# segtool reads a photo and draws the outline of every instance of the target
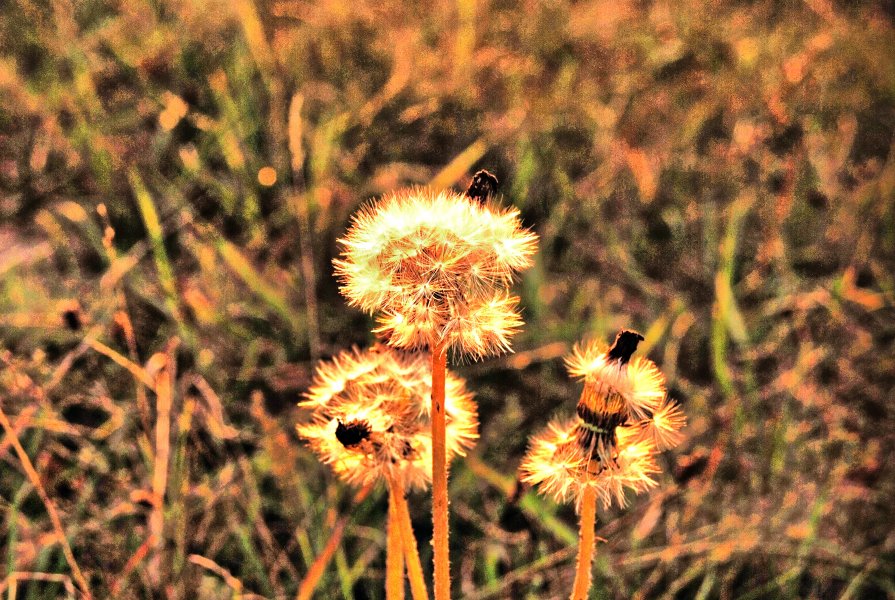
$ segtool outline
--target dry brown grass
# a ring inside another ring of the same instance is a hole
[[[668,461],[661,491],[599,517],[595,586],[605,598],[895,598],[893,390],[895,386],[895,96],[895,38],[891,2],[563,2],[429,4],[198,0],[124,3],[17,0],[4,5],[0,33],[0,401],[5,419],[0,447],[0,580],[5,591],[33,599],[90,591],[96,598],[294,597],[341,521],[344,535],[317,587],[319,597],[383,597],[386,502],[381,490],[356,503],[293,437],[298,394],[306,388],[313,360],[368,341],[369,322],[340,300],[329,264],[350,215],[364,200],[405,184],[457,185],[481,166],[499,174],[505,202],[515,204],[542,239],[537,265],[518,285],[528,327],[515,343],[518,354],[462,368],[479,398],[483,433],[476,455],[452,468],[452,550],[455,597],[565,597],[573,575],[574,515],[514,485],[527,436],[556,412],[571,412],[577,389],[563,375],[559,357],[572,341],[632,327],[646,334],[643,351],[659,364],[691,419],[688,441]],[[428,566],[429,505],[412,495],[410,515]],[[267,166],[277,172],[274,186],[261,185],[257,173]]]

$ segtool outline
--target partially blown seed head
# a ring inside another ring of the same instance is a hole
[[[340,478],[353,485],[365,485],[383,478],[402,478],[407,487],[425,488],[431,480],[431,458],[432,448],[429,416],[431,389],[431,374],[429,362],[424,356],[409,356],[383,346],[375,346],[368,350],[343,352],[331,360],[319,362],[313,384],[299,405],[312,410],[311,422],[297,427],[298,433],[323,462],[329,465]],[[463,380],[448,373],[446,380],[446,447],[448,460],[472,447],[478,437],[477,410]]]
[[[566,362],[571,375],[584,379],[584,387],[576,410],[577,418],[551,422],[546,429],[532,438],[528,452],[521,466],[523,481],[538,485],[542,493],[551,494],[559,501],[578,499],[587,487],[593,487],[605,508],[614,503],[625,506],[625,489],[640,493],[656,485],[653,475],[660,471],[654,456],[660,451],[677,445],[682,439],[681,429],[687,421],[678,405],[666,398],[664,377],[652,362],[643,358],[631,358],[642,336],[632,331],[621,331],[609,349],[592,343],[575,349]]]
[[[527,483],[538,485],[541,493],[551,495],[560,503],[575,499],[576,505],[586,487],[593,487],[604,507],[608,507],[614,502],[620,506],[626,506],[625,489],[630,488],[637,494],[657,485],[652,475],[660,471],[654,457],[656,448],[648,443],[629,443],[628,433],[619,431],[617,443],[597,442],[593,449],[583,447],[579,435],[579,420],[575,419],[553,420],[545,430],[532,437],[527,454],[521,466],[522,480]]]
[[[508,291],[516,273],[531,266],[538,236],[523,229],[516,209],[505,209],[448,191],[436,193],[426,189],[413,189],[390,195],[360,210],[345,237],[341,240],[342,258],[333,261],[342,292],[351,304],[371,313],[379,312],[377,331],[392,345],[401,348],[444,347],[477,358],[508,351],[510,338],[523,323],[517,309],[518,299]]]

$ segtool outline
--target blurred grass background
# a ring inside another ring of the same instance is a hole
[[[529,436],[553,414],[572,412],[579,388],[565,376],[560,357],[583,336],[609,340],[623,326],[646,333],[642,351],[660,364],[690,418],[687,443],[664,457],[660,489],[599,517],[594,598],[895,598],[895,396],[895,38],[893,2],[552,0],[412,3],[185,0],[6,0],[0,14],[0,393],[4,430],[0,440],[0,590],[30,599],[73,596],[86,585],[96,598],[292,598],[335,527],[345,534],[316,591],[319,598],[383,597],[385,494],[379,489],[357,502],[299,443],[292,429],[316,359],[371,340],[369,319],[344,305],[331,274],[335,241],[360,203],[397,187],[418,183],[463,188],[476,168],[489,168],[501,179],[503,197],[542,238],[537,264],[519,283],[528,327],[515,341],[516,354],[459,367],[481,402],[482,439],[471,457],[454,465],[451,484],[454,594],[464,598],[564,598],[571,583],[576,528],[574,511],[517,488],[513,477]],[[425,564],[430,562],[428,499],[413,495],[410,505]]]

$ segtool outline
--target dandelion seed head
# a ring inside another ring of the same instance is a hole
[[[313,384],[299,405],[312,411],[310,423],[297,426],[298,433],[323,462],[331,467],[338,477],[350,484],[359,486],[374,483],[380,479],[402,478],[407,487],[423,489],[431,482],[432,447],[429,414],[431,391],[431,368],[427,357],[407,355],[378,344],[371,349],[346,351],[327,361],[318,364]],[[477,410],[463,380],[448,372],[446,379],[445,413],[446,417],[446,450],[448,459],[465,453],[478,439]]]
[[[371,313],[380,312],[378,331],[391,345],[401,348],[445,347],[478,358],[508,351],[510,338],[522,324],[518,309],[518,299],[508,294],[513,278],[520,270],[531,267],[538,236],[522,228],[518,210],[501,208],[448,191],[437,193],[424,189],[412,189],[390,195],[359,210],[341,244],[341,257],[333,262],[342,292],[351,304]]]
[[[659,472],[656,456],[658,452],[678,444],[683,438],[680,430],[687,422],[679,406],[665,397],[664,377],[652,362],[632,355],[643,336],[623,330],[609,349],[594,343],[576,347],[566,361],[570,374],[584,380],[584,387],[576,409],[577,418],[551,422],[545,430],[533,437],[527,454],[521,466],[522,480],[538,486],[540,491],[562,501],[575,500],[577,505],[585,488],[593,488],[604,507],[626,505],[626,489],[639,494],[657,485],[653,475]]]
[[[614,504],[626,506],[625,490],[629,489],[639,494],[656,485],[652,475],[659,472],[655,459],[655,448],[644,442],[624,446],[620,449],[614,449],[605,444],[598,445],[595,457],[579,444],[577,437],[578,419],[552,421],[544,430],[532,437],[528,451],[520,467],[522,481],[537,486],[542,494],[549,495],[559,502],[578,501],[586,487],[593,487],[605,509]]]

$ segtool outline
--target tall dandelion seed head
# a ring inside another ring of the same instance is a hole
[[[310,423],[297,426],[298,433],[325,464],[329,465],[340,478],[353,485],[371,484],[382,479],[401,479],[407,487],[422,489],[431,483],[431,456],[432,450],[429,413],[431,389],[430,362],[423,356],[409,356],[383,346],[375,346],[369,350],[344,351],[332,359],[318,364],[313,384],[299,405],[312,411]],[[463,380],[449,373],[446,379],[446,450],[449,461],[455,455],[463,455],[478,439],[477,410]]]
[[[576,347],[566,361],[571,375],[584,379],[584,388],[577,406],[575,418],[551,422],[546,429],[534,436],[520,468],[523,481],[537,485],[542,493],[553,495],[559,501],[580,500],[582,492],[589,487],[593,488],[604,507],[626,504],[625,489],[640,493],[656,485],[653,475],[659,472],[656,456],[659,451],[675,446],[684,438],[680,431],[686,424],[686,418],[678,405],[666,398],[664,377],[649,359],[631,357],[643,336],[631,331],[621,331],[611,347],[607,348],[594,344]]]
[[[342,248],[341,258],[333,261],[342,292],[351,304],[371,313],[378,313],[377,333],[383,335],[391,345],[402,348],[443,347],[477,359],[509,350],[511,336],[523,325],[518,310],[518,298],[509,293],[514,276],[521,270],[530,267],[537,244],[537,235],[522,228],[518,210],[501,208],[450,191],[436,192],[426,189],[411,189],[389,195],[359,210],[344,238],[338,241]]]

